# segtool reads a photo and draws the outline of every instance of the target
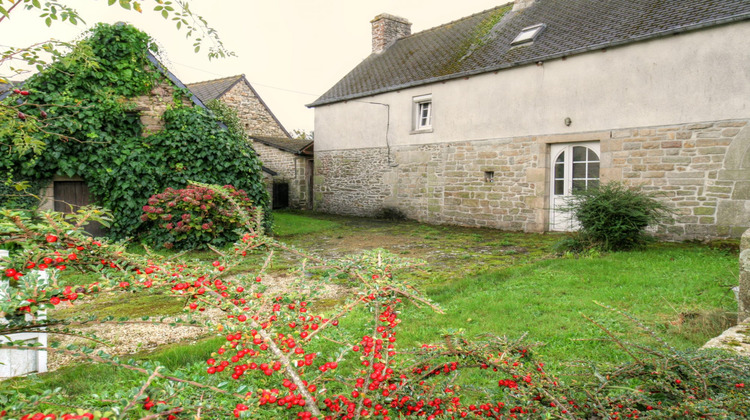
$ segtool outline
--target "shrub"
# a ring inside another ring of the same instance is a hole
[[[613,251],[631,249],[643,243],[646,238],[645,228],[663,219],[670,212],[665,204],[657,200],[653,194],[645,191],[638,187],[628,187],[618,182],[610,182],[588,190],[576,192],[568,207],[580,224],[580,232],[583,237],[581,241],[595,243],[600,249]]]
[[[224,186],[221,194],[213,187],[191,185],[183,189],[167,188],[164,192],[150,197],[147,205],[143,206],[141,218],[148,230],[144,235],[146,242],[158,247],[185,249],[204,248],[208,245],[221,246],[238,240],[240,235],[236,231],[243,226],[239,213],[235,209],[236,205],[248,214],[255,211],[250,199],[244,190],[238,190],[230,185]]]

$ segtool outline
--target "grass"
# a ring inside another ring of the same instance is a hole
[[[528,332],[528,341],[544,343],[536,350],[554,373],[582,359],[599,363],[617,363],[627,360],[627,356],[609,341],[603,331],[582,315],[592,318],[622,340],[650,346],[654,342],[624,318],[595,303],[599,302],[628,312],[646,324],[678,349],[694,349],[722,331],[733,320],[736,303],[729,288],[736,284],[737,256],[730,247],[713,248],[697,244],[652,244],[643,250],[584,257],[558,257],[552,254],[553,244],[565,236],[549,234],[530,234],[482,229],[425,225],[408,221],[385,221],[294,212],[276,212],[275,236],[280,240],[328,258],[335,258],[364,249],[383,248],[401,256],[426,260],[424,269],[406,274],[432,299],[446,310],[445,316],[409,304],[402,315],[404,322],[399,337],[399,346],[413,346],[436,341],[446,332],[462,330],[468,338],[488,333],[515,338]],[[113,374],[129,381],[133,372],[114,373],[111,367],[82,365],[10,382],[15,387],[36,390],[64,387],[68,392],[86,395],[110,388]],[[165,295],[129,296],[125,300],[103,300],[89,307],[97,315],[141,316],[155,306],[167,314],[179,312],[183,302]],[[221,336],[189,345],[177,344],[149,355],[137,355],[142,360],[158,361],[170,367],[185,366],[202,361],[221,344]],[[273,269],[278,270],[295,265],[297,258],[278,257]],[[355,325],[370,315],[354,311],[342,325]],[[216,258],[211,252],[190,255],[207,260]],[[251,270],[258,261],[252,260],[237,270]],[[97,378],[94,384],[77,384],[91,377]],[[338,347],[329,343],[320,348],[330,350]],[[355,328],[349,331],[353,337],[362,333]]]
[[[405,314],[404,335],[413,344],[431,341],[442,330],[463,328],[468,336],[490,333],[518,337],[527,332],[531,341],[541,341],[545,345],[538,350],[544,359],[563,364],[583,359],[598,362],[623,362],[627,357],[612,344],[600,341],[606,334],[583,316],[590,317],[610,329],[619,338],[641,344],[654,344],[623,317],[601,306],[597,302],[628,312],[666,338],[674,346],[680,349],[697,348],[730,325],[736,305],[727,284],[732,282],[729,269],[736,264],[736,257],[701,247],[663,244],[641,251],[605,255],[599,258],[555,259],[536,262],[525,266],[500,269],[437,284],[427,288],[428,295],[443,306],[449,315],[410,310]]]
[[[300,235],[317,233],[326,230],[334,230],[340,225],[334,221],[318,218],[312,218],[305,215],[291,212],[276,212],[274,215],[274,223],[273,234],[279,237],[290,237]]]
[[[86,310],[86,315],[92,315],[100,318],[111,316],[117,318],[125,316],[135,318],[145,316],[169,316],[181,314],[186,300],[174,295],[157,292],[155,293],[133,293],[129,294],[119,293],[111,293],[103,294],[85,304]],[[62,305],[55,309],[54,317],[65,318],[78,315],[80,311],[81,305],[66,306]]]
[[[643,345],[654,345],[653,340],[625,318],[601,306],[597,302],[628,312],[650,327],[678,349],[697,348],[735,322],[736,305],[730,287],[736,284],[737,255],[731,246],[718,247],[695,244],[653,243],[643,250],[579,258],[559,258],[552,254],[553,245],[565,236],[554,234],[529,234],[482,229],[425,225],[407,221],[388,222],[366,219],[294,214],[294,219],[277,218],[277,222],[315,220],[323,217],[337,224],[334,228],[303,235],[280,237],[282,241],[334,258],[357,249],[383,248],[408,258],[422,258],[428,263],[423,271],[408,273],[432,299],[446,310],[446,316],[412,306],[405,311],[400,345],[413,346],[436,341],[444,332],[462,330],[469,337],[490,333],[515,338],[527,333],[527,341],[544,343],[537,350],[544,360],[564,367],[583,359],[599,363],[617,363],[627,360],[627,355],[606,339],[606,333],[583,316],[591,318],[610,330],[620,339]],[[353,320],[362,320],[363,314],[352,314]]]
[[[145,378],[143,374],[111,366],[85,363],[81,364],[73,364],[47,374],[14,378],[3,382],[3,387],[8,390],[21,389],[25,392],[41,394],[45,390],[59,388],[64,389],[65,394],[73,396],[86,396],[111,392],[120,387],[131,386],[141,386]],[[143,361],[157,362],[161,365],[171,369],[184,368],[191,365],[199,364],[201,369],[205,365],[205,361],[225,340],[221,337],[213,337],[200,340],[190,344],[180,343],[167,346],[149,354],[133,355],[134,358]]]

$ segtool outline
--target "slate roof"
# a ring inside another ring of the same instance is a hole
[[[328,91],[309,106],[313,107],[429,83],[499,70],[572,55],[707,27],[750,19],[750,0],[537,0],[527,8],[513,12],[511,3],[481,12],[398,40],[382,53],[370,55]],[[531,45],[511,47],[511,42],[522,29],[539,23],[547,25]]]
[[[244,75],[237,75],[219,79],[187,84],[188,88],[205,103],[211,100],[217,99],[230,90],[233,86],[244,78]]]
[[[249,82],[246,78],[244,74],[206,81],[187,84],[188,89],[194,93],[203,103],[213,100],[218,99],[234,87],[237,83],[244,82],[253,94],[284,133],[291,137],[288,132],[258,93]]]
[[[313,141],[311,140],[306,140],[289,138],[279,137],[249,136],[249,138],[262,144],[295,154],[304,155],[313,155],[312,147]]]

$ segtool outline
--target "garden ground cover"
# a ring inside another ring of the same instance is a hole
[[[410,306],[403,316],[405,326],[400,335],[399,346],[415,346],[441,339],[441,335],[463,333],[467,338],[488,333],[516,338],[526,334],[526,342],[543,342],[536,350],[552,372],[559,373],[582,360],[600,363],[627,361],[627,355],[606,339],[608,335],[581,315],[589,316],[619,339],[645,345],[654,345],[653,340],[624,318],[596,304],[600,302],[629,312],[679,349],[696,348],[723,330],[733,319],[736,306],[729,288],[737,283],[737,254],[697,244],[651,244],[645,250],[603,255],[593,253],[582,257],[554,255],[553,246],[564,235],[512,233],[495,230],[426,225],[407,221],[387,221],[291,212],[277,212],[275,232],[279,240],[327,258],[335,258],[365,249],[382,248],[404,257],[423,259],[426,265],[407,275],[447,312],[443,315]],[[83,365],[62,369],[55,373],[13,382],[12,386],[46,389],[62,387],[68,392],[99,393],[113,382],[111,375],[97,375],[103,368],[112,375],[113,367],[92,367]],[[96,315],[141,316],[144,307],[158,308],[158,315],[174,315],[185,304],[184,300],[160,295],[131,295],[126,299],[110,299],[91,307]],[[204,360],[216,346],[216,338],[187,346],[178,344],[152,354],[137,357],[177,366]],[[273,265],[272,274],[294,266],[300,261],[295,257],[280,257]],[[209,260],[216,257],[211,252],[201,251],[190,256]],[[352,322],[365,314],[355,312],[350,315]],[[342,321],[342,327],[357,323]],[[124,380],[133,373],[122,373]],[[103,378],[99,385],[92,378]],[[252,260],[242,267],[252,267]]]
[[[601,328],[585,318],[591,318],[611,332],[618,339],[642,345],[658,345],[653,339],[624,317],[597,303],[628,312],[679,350],[697,348],[733,324],[736,318],[736,302],[730,288],[737,284],[737,255],[726,242],[719,247],[693,243],[652,243],[642,250],[605,254],[591,253],[581,256],[554,254],[554,244],[564,238],[564,234],[531,234],[483,229],[426,225],[408,221],[386,221],[300,213],[277,213],[276,220],[281,227],[280,240],[328,257],[336,257],[360,249],[383,248],[407,258],[421,258],[427,263],[422,270],[410,273],[431,298],[446,311],[445,315],[414,308],[406,310],[400,345],[414,346],[436,340],[443,334],[460,332],[470,337],[487,333],[515,338],[525,335],[529,343],[539,342],[544,344],[536,350],[545,361],[566,369],[581,362],[616,363],[628,360],[627,354],[615,345]],[[299,226],[298,231],[286,226]]]

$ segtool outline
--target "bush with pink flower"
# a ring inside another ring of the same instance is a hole
[[[221,187],[197,185],[190,185],[182,189],[167,188],[164,192],[151,196],[146,205],[142,206],[143,213],[141,219],[145,225],[142,239],[147,243],[156,247],[183,249],[195,249],[204,248],[209,245],[220,246],[235,242],[239,237],[238,231],[243,222],[235,209],[239,208],[246,214],[253,214],[256,209],[245,191],[229,185]]]

